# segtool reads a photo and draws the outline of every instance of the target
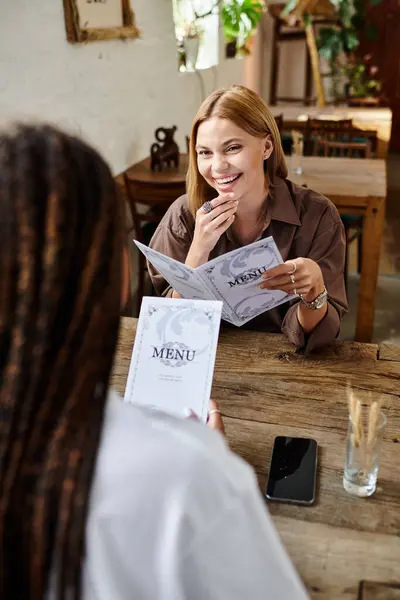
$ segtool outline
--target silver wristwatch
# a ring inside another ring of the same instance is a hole
[[[312,310],[317,310],[322,308],[327,301],[328,297],[327,291],[325,286],[324,289],[315,299],[311,301],[307,301],[304,299],[302,294],[299,294],[301,302],[308,308]]]

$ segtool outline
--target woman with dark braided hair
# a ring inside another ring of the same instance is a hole
[[[1,479],[0,506],[1,597],[8,600],[43,598],[56,547],[59,552],[59,574],[62,587],[78,588],[88,496],[102,424],[106,392],[117,336],[121,297],[121,275],[122,231],[112,176],[106,164],[86,145],[49,127],[18,126],[0,137],[0,456]]]
[[[120,307],[127,281],[124,265],[121,217],[111,172],[97,153],[82,142],[49,126],[20,125],[0,134],[0,596],[1,600],[194,600],[252,600],[307,597],[264,508],[252,470],[229,450],[222,436],[192,420],[179,419],[139,406],[125,404],[107,388],[118,332]],[[222,428],[217,412],[208,425]]]

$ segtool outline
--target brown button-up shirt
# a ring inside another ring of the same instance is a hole
[[[339,334],[341,318],[347,307],[347,302],[344,281],[345,240],[343,225],[336,208],[327,198],[309,189],[297,185],[290,181],[276,178],[271,188],[268,200],[268,221],[261,237],[273,236],[284,261],[300,257],[307,257],[318,263],[322,271],[329,298],[327,314],[309,335],[305,335],[297,317],[297,309],[298,299],[281,305],[258,316],[244,325],[244,329],[272,332],[283,332],[296,347],[306,347],[307,352],[315,348],[332,342]],[[189,210],[186,194],[176,200],[170,207],[158,227],[150,243],[151,248],[184,263],[193,239],[195,221]],[[228,229],[220,238],[210,256],[210,260],[241,246]],[[171,289],[163,277],[149,264],[149,272],[154,286],[158,294],[165,295],[171,293]]]

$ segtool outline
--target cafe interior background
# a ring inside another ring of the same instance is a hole
[[[350,149],[345,151],[346,160],[379,160],[387,162],[387,191],[384,169],[379,172],[386,196],[385,217],[380,251],[372,341],[400,344],[400,320],[398,306],[400,299],[400,104],[399,98],[400,22],[400,5],[392,0],[370,0],[366,2],[290,0],[286,5],[268,4],[261,12],[255,0],[131,0],[131,6],[123,0],[21,0],[17,2],[2,2],[0,8],[0,114],[2,119],[21,118],[46,119],[82,136],[99,149],[110,164],[123,197],[128,200],[123,174],[149,156],[157,128],[177,126],[174,136],[182,155],[185,151],[192,120],[201,101],[214,89],[240,82],[254,89],[272,106],[274,115],[283,115],[282,137],[290,151],[290,135],[298,123],[304,129],[308,116],[328,119],[351,118],[358,129],[358,158],[349,158]],[[358,244],[363,218],[354,214],[354,229],[349,235],[348,271],[347,282],[350,310],[343,324],[341,338],[354,339],[360,283]],[[130,206],[127,201],[127,237],[131,254],[132,300],[126,314],[137,315],[138,301],[136,284],[139,266],[138,251],[134,248]],[[372,147],[364,130],[374,132]],[[364,158],[365,143],[372,158]],[[353,180],[357,183],[355,169],[351,168]],[[374,179],[374,166],[367,170]],[[369,187],[368,176],[361,185]],[[175,167],[163,167],[173,173]]]

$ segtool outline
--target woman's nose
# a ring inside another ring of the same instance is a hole
[[[229,167],[228,161],[224,155],[215,153],[213,156],[212,163],[212,168],[213,174],[220,174],[226,171]]]

